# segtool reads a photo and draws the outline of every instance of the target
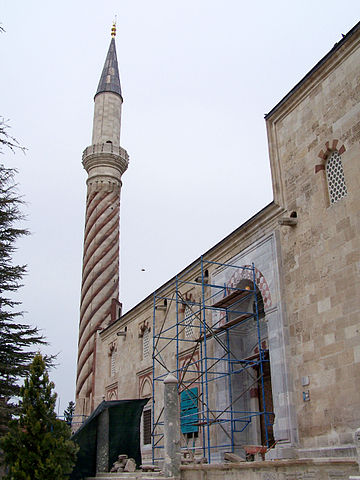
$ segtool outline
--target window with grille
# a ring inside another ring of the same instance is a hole
[[[145,359],[149,358],[150,354],[150,330],[147,328],[146,328],[143,334],[142,340],[143,346],[143,359]]]
[[[143,444],[146,445],[151,443],[151,410],[149,409],[143,411]]]
[[[115,350],[112,350],[110,357],[110,375],[113,376],[115,375]]]
[[[341,157],[337,151],[334,151],[327,160],[326,165],[326,172],[330,201],[331,204],[335,203],[339,200],[347,195],[347,189],[345,181],[344,172]]]
[[[185,333],[185,337],[188,338],[192,337],[193,335],[193,321],[194,315],[191,308],[188,306],[186,306],[185,309],[184,315]]]

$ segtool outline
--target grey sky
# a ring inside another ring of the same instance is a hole
[[[19,242],[17,261],[27,263],[30,269],[19,295],[27,314],[27,320],[43,329],[51,345],[50,352],[59,352],[59,366],[52,374],[60,400],[60,414],[74,394],[85,199],[85,173],[81,164],[82,150],[91,143],[93,100],[110,40],[111,21],[116,13],[118,18],[117,50],[124,101],[121,144],[130,154],[129,170],[124,174],[121,201],[121,298],[127,310],[271,201],[272,195],[264,116],[332,47],[358,20],[359,0],[282,1],[198,0],[105,0],[101,2],[89,0],[55,2],[2,0],[0,21],[6,30],[0,37],[1,72],[0,80],[1,114],[10,120],[11,132],[28,150],[26,155],[5,153],[0,161],[19,169],[20,190],[27,202],[28,227],[33,235]]]

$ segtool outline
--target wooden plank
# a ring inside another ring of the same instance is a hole
[[[246,460],[240,456],[233,453],[227,452],[225,453],[224,454],[224,460],[226,460],[234,463],[243,462]]]
[[[252,290],[237,290],[235,291],[234,291],[230,294],[220,300],[212,305],[212,307],[219,308],[227,308],[237,302],[249,295],[253,295],[256,293]]]
[[[246,313],[241,315],[235,319],[226,323],[223,325],[219,327],[213,327],[211,328],[211,332],[206,334],[206,338],[210,338],[220,333],[221,333],[229,328],[250,318],[255,318],[254,314]],[[198,339],[198,341],[203,341],[204,337],[202,334]]]

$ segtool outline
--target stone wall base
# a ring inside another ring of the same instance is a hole
[[[315,458],[327,458],[331,457],[332,458],[337,457],[335,458],[342,457],[340,458],[349,457],[353,458],[357,456],[356,446],[351,444],[347,445],[337,446],[314,448],[300,449],[297,450],[297,454],[298,458],[306,459]]]
[[[289,444],[288,445],[284,444],[278,444],[273,448],[268,451],[265,456],[266,461],[267,460],[273,460],[294,459],[299,458],[298,451],[297,449]]]
[[[195,465],[187,465],[181,467],[181,480],[222,480],[226,477],[226,480],[349,480],[349,476],[355,476],[359,474],[359,468],[355,458],[328,458],[326,459],[312,459],[282,460],[251,462],[244,462],[227,464]]]

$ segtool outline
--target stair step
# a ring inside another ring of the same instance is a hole
[[[164,475],[160,472],[136,472],[130,473],[126,472],[118,472],[112,473],[108,472],[110,473],[97,473],[96,478],[100,478],[109,477],[110,475],[111,478],[120,477],[124,480],[130,480],[134,479],[143,480],[155,480],[160,479],[164,480]]]
[[[164,480],[164,475],[160,472],[143,472],[139,471],[137,472],[128,472],[106,473],[99,473],[94,477],[87,477],[86,480]],[[166,480],[173,480],[170,478]]]
[[[102,474],[97,474],[96,477],[86,477],[86,480],[134,480],[139,480],[139,477],[134,476],[132,477],[127,477],[129,476],[124,477],[123,474],[115,473],[104,473]]]

